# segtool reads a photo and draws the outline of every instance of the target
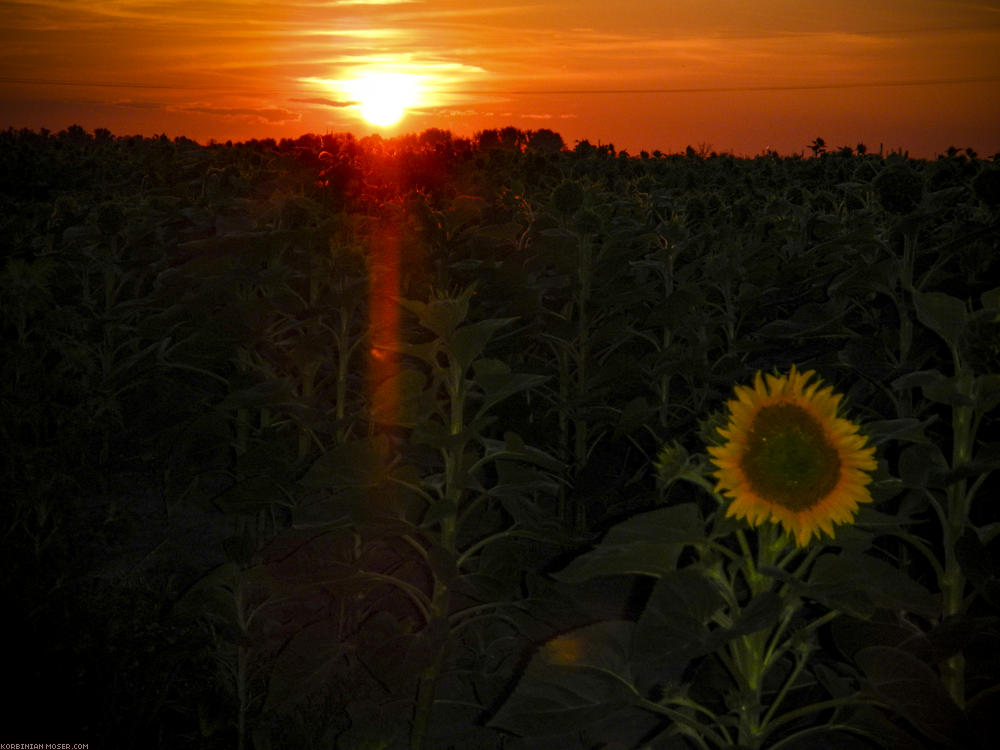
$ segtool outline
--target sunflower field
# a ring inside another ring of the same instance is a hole
[[[186,139],[123,137],[73,126],[63,132],[0,132],[0,300],[3,582],[10,645],[0,742],[88,743],[90,747],[385,750],[755,750],[992,748],[1000,695],[1000,161],[953,149],[932,161],[846,149],[809,156],[630,153],[582,141],[569,148],[551,131],[488,130],[468,140],[437,130],[391,139],[334,135],[202,145]]]

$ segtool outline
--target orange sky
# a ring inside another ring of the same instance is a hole
[[[677,151],[690,144],[750,156],[770,148],[784,154],[803,151],[819,135],[832,147],[865,143],[871,150],[905,148],[914,156],[931,157],[951,146],[972,147],[985,156],[1000,152],[1000,0],[843,0],[821,3],[785,0],[579,0],[573,3],[507,0],[308,0],[199,2],[184,0],[0,0],[0,126],[59,129],[75,123],[89,130],[104,126],[116,134],[183,135],[200,141],[295,136],[308,132],[405,133],[436,127],[461,135],[506,125],[557,130],[570,145],[580,139],[613,144],[619,149]],[[364,122],[346,84],[364,70],[417,75],[423,86],[419,101],[397,125],[380,129]]]

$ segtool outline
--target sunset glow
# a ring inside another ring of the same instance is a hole
[[[412,75],[376,72],[364,74],[346,85],[346,89],[359,103],[360,114],[368,123],[378,126],[390,126],[401,120],[408,109],[418,103],[420,90],[419,79]]]
[[[802,151],[818,135],[835,147],[865,142],[870,149],[904,149],[928,158],[954,144],[988,154],[1000,151],[1000,6],[995,2],[966,3],[949,0],[840,0],[816,6],[793,0],[633,0],[621,5],[582,0],[571,7],[555,2],[509,3],[502,0],[290,0],[280,3],[85,2],[81,0],[21,0],[0,5],[0,126],[61,129],[73,124],[121,133],[183,135],[201,141],[296,136],[304,133],[445,130],[464,137],[491,127],[549,128],[563,134],[567,145],[585,139],[631,150],[682,151],[687,144],[752,156],[769,147],[783,153]]]

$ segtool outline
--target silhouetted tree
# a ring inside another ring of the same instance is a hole
[[[527,149],[543,153],[557,153],[563,149],[565,145],[561,135],[549,129],[542,129],[531,131],[527,134]]]
[[[77,145],[81,145],[90,141],[90,136],[83,127],[77,124],[74,124],[65,130],[60,132],[57,137],[61,140]]]
[[[436,128],[430,128],[423,131],[420,135],[418,140],[421,145],[432,150],[450,150],[452,142],[452,135],[450,131]]]
[[[814,156],[818,156],[826,152],[826,146],[825,141],[822,137],[818,137],[808,146],[813,152]]]
[[[498,130],[494,129],[485,129],[474,134],[474,141],[476,149],[480,151],[488,151],[500,148],[501,144],[500,134]]]
[[[526,134],[518,128],[511,126],[507,126],[499,131],[500,147],[506,150],[517,151],[522,151],[526,138]]]

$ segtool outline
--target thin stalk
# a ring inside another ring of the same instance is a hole
[[[445,649],[442,643],[431,665],[426,668],[420,678],[414,716],[411,739],[411,750],[424,750],[436,687],[442,667]],[[450,603],[450,593],[443,582],[435,581],[433,598],[430,613],[432,619],[443,621],[447,630],[448,624],[447,616]]]
[[[433,602],[418,588],[406,582],[392,576],[368,571],[361,571],[361,576],[390,584],[400,589],[411,600],[421,613],[425,620],[425,622],[429,622],[432,616],[433,608]]]
[[[766,667],[770,667],[774,661],[784,655],[791,647],[791,643],[787,641],[778,647],[779,636],[790,621],[793,614],[798,608],[791,612],[787,613],[780,626],[778,632],[772,642],[770,647],[765,657],[765,663]],[[799,638],[803,634],[816,630],[842,614],[839,610],[831,610],[802,628],[794,635]]]
[[[947,487],[947,521],[944,527],[944,576],[939,580],[943,598],[943,617],[947,618],[963,613],[965,605],[966,578],[958,559],[956,549],[958,540],[964,531],[968,517],[967,480],[963,479]],[[953,445],[952,468],[962,467],[971,461],[972,447],[972,407],[956,406],[953,410]],[[965,708],[965,656],[960,650],[942,664],[942,680],[945,688],[957,706]],[[970,390],[971,377],[961,377],[960,389],[963,393]]]
[[[730,645],[734,663],[739,673],[740,692],[738,724],[739,747],[753,749],[759,748],[763,735],[764,722],[760,719],[763,706],[763,681],[769,665],[765,656],[769,631],[761,630],[732,640]],[[748,586],[751,600],[773,587],[773,580],[758,571],[764,568],[773,566],[788,544],[775,524],[766,523],[758,528],[756,562],[750,553],[749,546],[742,532],[738,532],[737,536],[745,553],[744,576]],[[791,613],[786,613],[786,619],[791,617]]]
[[[425,669],[420,677],[411,736],[411,750],[424,750],[437,684],[443,664],[449,632],[450,590],[445,582],[435,577],[433,585],[428,624],[440,622],[444,631],[443,638],[431,664]],[[440,545],[450,557],[454,557],[456,552],[458,510],[463,492],[462,481],[465,442],[442,450],[445,466],[444,496],[453,510],[440,519]],[[450,403],[449,416],[449,430],[451,435],[459,435],[464,431],[465,385],[465,373],[453,358],[450,366],[446,385]]]
[[[301,396],[304,403],[309,404],[313,398],[316,375],[319,367],[319,362],[315,361],[307,365],[304,369],[302,376]],[[307,429],[304,425],[300,425],[298,437],[298,460],[301,461],[309,454],[310,438]]]
[[[786,712],[772,721],[767,728],[768,735],[780,726],[807,715],[830,709],[853,704],[868,706],[881,705],[869,699],[862,699],[852,695],[814,703]]]
[[[787,678],[783,683],[778,693],[772,701],[770,706],[765,714],[762,722],[761,731],[766,732],[768,726],[773,718],[775,713],[784,701],[787,694],[797,679],[808,660],[808,652],[798,655],[793,669]]]
[[[693,732],[693,736],[697,738],[708,738],[716,748],[726,748],[732,746],[731,738],[722,727],[723,736],[681,711],[644,699],[640,699],[637,705],[651,712],[668,717],[676,723]],[[705,743],[701,740],[699,743],[702,747],[706,747]]]
[[[858,727],[847,724],[828,723],[821,725],[804,729],[784,738],[776,743],[770,746],[769,750],[779,750],[788,743],[792,742],[796,742],[807,736],[815,734],[821,734],[825,737],[830,736],[833,732],[840,731],[848,732],[874,740],[880,744],[882,737],[875,736],[871,733],[860,730]],[[801,743],[796,746],[802,747]]]
[[[589,304],[593,267],[592,269],[593,254],[590,240],[584,239],[581,243],[581,255],[578,267],[579,279],[579,290],[577,300],[577,332],[576,395],[577,400],[587,391],[589,374],[588,367],[590,352],[589,332],[590,334]],[[587,447],[589,427],[587,421],[578,414],[574,419],[573,427],[574,439],[574,475],[579,475],[587,461]],[[586,518],[583,506],[576,508],[575,519],[575,527],[577,531],[584,531],[586,526]]]

